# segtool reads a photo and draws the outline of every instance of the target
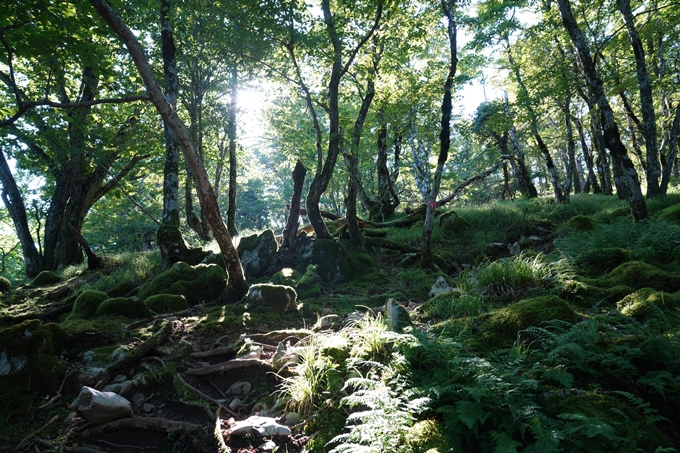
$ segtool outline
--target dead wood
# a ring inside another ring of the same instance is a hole
[[[281,342],[291,341],[291,344],[295,344],[304,338],[314,333],[310,330],[294,330],[277,330],[262,334],[253,334],[248,337],[253,341],[276,346]]]
[[[186,434],[192,433],[199,430],[200,426],[192,423],[165,419],[156,417],[135,417],[133,418],[126,418],[117,420],[90,428],[83,432],[83,437],[91,439],[95,439],[103,434],[124,430],[133,429],[137,429],[148,430],[165,433],[172,432],[178,432]]]
[[[200,376],[232,370],[254,367],[262,367],[273,372],[273,368],[271,364],[265,361],[257,359],[236,359],[219,364],[196,368],[185,371],[186,375]]]
[[[212,404],[219,406],[223,403],[220,401],[216,400],[188,383],[182,377],[178,372],[176,375],[179,380],[187,387],[192,391],[198,396]]]
[[[87,241],[77,229],[70,224],[68,224],[68,227],[75,239],[78,244],[82,246],[85,251],[88,258],[88,270],[92,270],[102,268],[105,266],[103,260],[96,256],[96,255],[91,249]]]
[[[238,352],[238,348],[235,348],[231,346],[227,346],[225,347],[220,347],[205,351],[194,352],[190,354],[191,357],[196,358],[202,358],[211,357],[219,355],[223,355]]]
[[[172,323],[166,322],[158,332],[135,348],[131,353],[120,360],[112,364],[103,371],[97,376],[97,384],[93,387],[99,390],[107,383],[110,378],[116,374],[122,369],[134,363],[150,352],[166,340],[172,330]]]

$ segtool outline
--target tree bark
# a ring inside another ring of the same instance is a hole
[[[307,171],[299,158],[292,173],[293,184],[294,188],[291,200],[288,218],[282,236],[282,241],[281,248],[286,248],[293,254],[295,247],[295,239],[298,229],[301,203],[301,199],[305,176]]]
[[[126,45],[143,80],[148,93],[156,109],[176,135],[180,143],[184,157],[194,172],[198,195],[204,211],[214,233],[225,261],[231,287],[235,297],[240,299],[246,292],[246,283],[238,253],[233,244],[231,238],[221,217],[217,200],[211,186],[205,169],[195,153],[191,138],[186,128],[173,109],[168,104],[161,90],[149,65],[143,50],[132,32],[105,0],[89,0],[96,10]]]
[[[648,74],[643,45],[637,32],[629,0],[617,0],[618,7],[624,20],[635,58],[636,66],[636,71],[639,87],[641,108],[643,119],[645,140],[647,176],[647,197],[653,197],[661,194],[660,190],[659,181],[661,174],[657,141],[657,129],[651,81]]]
[[[583,125],[579,118],[574,118],[574,123],[576,127],[587,170],[587,180],[594,193],[597,194],[601,193],[601,189],[594,171],[593,161],[592,156],[588,147],[585,136]]]
[[[586,42],[572,12],[569,0],[558,0],[558,4],[563,23],[577,51],[585,76],[586,82],[600,110],[603,120],[603,133],[605,142],[616,164],[620,169],[620,177],[625,181],[629,194],[628,199],[633,219],[637,221],[649,217],[645,201],[640,188],[640,184],[637,173],[632,162],[628,156],[625,146],[622,142],[612,109],[606,97],[602,81],[597,74],[596,69]]]
[[[238,232],[235,221],[236,217],[237,187],[237,162],[236,158],[237,138],[238,80],[238,68],[236,63],[232,69],[231,80],[231,93],[228,128],[229,148],[229,178],[228,197],[227,220],[227,229],[232,236],[236,236]]]
[[[680,102],[676,109],[671,129],[668,135],[668,153],[666,153],[663,146],[661,155],[663,167],[662,178],[660,186],[660,193],[666,194],[671,175],[671,171],[674,167],[677,168],[676,162],[678,145],[678,137],[680,130]]]
[[[426,214],[421,243],[421,267],[425,269],[434,269],[434,262],[431,245],[431,237],[434,225],[435,210],[437,206],[437,198],[441,183],[443,168],[448,158],[448,153],[450,149],[451,131],[452,97],[452,90],[458,62],[457,53],[457,28],[455,17],[456,0],[441,0],[443,12],[447,19],[447,32],[449,44],[449,62],[448,73],[445,81],[441,112],[440,150],[433,184],[426,208]]]
[[[525,157],[516,134],[516,130],[513,124],[509,129],[509,138],[513,146],[514,152],[513,154],[508,151],[508,155],[514,154],[513,165],[515,170],[518,188],[523,196],[530,198],[538,198],[538,193],[529,173],[526,166]],[[507,117],[510,117],[510,113],[507,90],[504,93],[504,106]]]

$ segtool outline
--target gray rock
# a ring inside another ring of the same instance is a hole
[[[386,304],[386,312],[389,326],[391,331],[398,332],[402,332],[405,327],[413,325],[409,315],[408,311],[393,298],[390,298]]]
[[[233,410],[237,408],[242,402],[242,400],[238,398],[235,398],[229,403],[228,408],[231,410]]]
[[[454,291],[454,288],[450,287],[446,280],[443,276],[438,276],[436,281],[431,288],[428,294],[429,297],[432,298],[440,294],[452,292]]]
[[[275,259],[278,247],[273,231],[269,229],[258,235],[257,234],[241,238],[237,248],[244,271],[247,276],[260,277],[264,275],[271,262]]]
[[[274,450],[277,446],[273,441],[269,440],[268,440],[258,447],[258,448],[264,452],[273,452]]]
[[[514,256],[519,255],[521,252],[521,247],[519,243],[520,242],[515,242],[515,243],[509,246],[508,248],[511,255]]]
[[[82,417],[92,424],[101,424],[122,418],[129,417],[133,415],[132,407],[129,401],[116,393],[110,392],[101,392],[90,387],[84,386],[75,400],[71,403],[71,407],[77,410]]]
[[[294,289],[288,286],[269,284],[256,284],[251,286],[246,298],[247,301],[253,305],[267,306],[279,313],[285,313],[296,309],[297,294]]]
[[[250,383],[246,381],[240,381],[231,385],[226,392],[227,395],[245,395],[250,393],[252,387]]]
[[[141,407],[142,411],[147,412],[152,412],[155,408],[155,406],[153,404],[149,403],[144,403]]]
[[[288,412],[283,415],[283,416],[281,420],[282,423],[287,426],[293,426],[299,424],[302,420],[302,418],[300,414],[296,412]]]
[[[313,330],[317,331],[321,330],[338,329],[342,326],[343,322],[343,318],[336,314],[329,314],[321,317],[313,327]]]
[[[289,435],[293,432],[288,427],[277,423],[275,419],[270,417],[252,416],[245,420],[236,422],[231,429],[230,434],[234,436],[240,437],[256,433],[262,436]]]

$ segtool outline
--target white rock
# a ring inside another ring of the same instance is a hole
[[[133,411],[129,401],[116,393],[110,392],[101,392],[90,387],[84,386],[74,401],[72,402],[71,407],[75,409],[89,422],[93,424],[101,424],[118,419],[133,416]]]
[[[245,395],[250,393],[252,387],[250,383],[246,381],[240,381],[231,385],[226,392],[227,395]]]
[[[269,440],[264,443],[258,447],[258,448],[264,452],[273,452],[274,450],[277,446],[273,441]]]
[[[443,276],[438,276],[436,281],[432,287],[428,295],[431,299],[432,298],[440,294],[452,292],[454,291],[454,288],[451,288]]]
[[[235,398],[229,403],[228,408],[231,410],[233,410],[237,408],[242,402],[242,400],[238,398]]]
[[[262,436],[289,435],[293,432],[287,426],[281,425],[273,418],[269,417],[252,416],[245,420],[236,422],[232,427],[230,434],[239,437],[248,435],[256,432]]]

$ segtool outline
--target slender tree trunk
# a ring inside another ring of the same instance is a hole
[[[180,153],[179,144],[171,128],[164,121],[165,141],[165,154],[163,196],[163,211],[162,224],[179,228],[180,224],[179,203],[179,157]],[[176,110],[179,86],[175,55],[176,50],[170,18],[170,0],[161,0],[160,9],[161,31],[161,50],[163,61],[165,88],[165,97],[168,104]]]
[[[574,193],[580,193],[580,176],[577,169],[575,154],[575,143],[573,135],[573,127],[571,119],[571,94],[566,96],[564,108],[565,119],[566,141],[567,148],[566,181],[564,193],[565,201],[569,203],[569,198],[572,187],[574,188]]]
[[[519,140],[517,139],[516,130],[513,124],[509,129],[509,138],[513,146],[514,153],[507,152],[509,155],[514,154],[515,158],[512,161],[518,188],[523,196],[530,198],[538,198],[538,193],[526,166],[525,156],[520,146]],[[504,91],[504,106],[506,114],[510,117],[510,112],[507,91]]]
[[[237,162],[236,158],[237,138],[238,88],[238,66],[234,65],[231,76],[231,84],[232,88],[230,104],[228,132],[229,140],[229,180],[228,197],[227,220],[227,227],[229,232],[232,236],[236,236],[238,232],[236,225],[237,179]]]
[[[443,168],[448,158],[448,153],[450,149],[451,131],[452,97],[453,84],[458,62],[457,53],[457,27],[455,19],[456,0],[442,0],[441,5],[447,20],[447,32],[449,44],[449,64],[448,73],[445,81],[441,112],[440,150],[433,185],[428,199],[421,243],[421,267],[425,269],[434,269],[434,262],[431,245],[431,237],[434,225],[435,210],[437,206],[437,198],[441,183]]]
[[[647,176],[647,196],[652,197],[660,194],[659,180],[661,175],[659,160],[657,140],[657,129],[651,81],[648,74],[643,45],[635,27],[635,23],[629,0],[617,0],[618,7],[624,20],[634,53],[636,65],[636,71],[639,87],[645,139]]]
[[[595,194],[601,193],[601,189],[596,176],[594,169],[592,156],[588,147],[586,140],[582,122],[579,118],[574,118],[574,123],[576,126],[583,155],[587,171],[587,180],[589,185]]]
[[[185,159],[191,166],[195,175],[198,195],[218,243],[224,259],[229,277],[229,282],[235,297],[239,299],[245,295],[247,288],[239,256],[220,214],[218,203],[204,167],[195,152],[192,141],[186,128],[173,109],[168,104],[156,80],[140,45],[133,33],[108,4],[105,0],[89,0],[95,9],[122,40],[125,44],[143,80],[148,93],[155,107],[179,140]]]
[[[606,144],[615,162],[615,167],[619,167],[620,171],[617,176],[625,182],[629,191],[628,198],[633,218],[636,221],[649,217],[645,201],[641,191],[638,175],[631,160],[628,156],[625,146],[621,140],[619,130],[616,124],[613,112],[606,97],[602,81],[597,74],[596,69],[586,42],[574,17],[568,0],[558,0],[558,4],[564,25],[577,51],[585,76],[586,82],[596,101],[603,118],[603,133]]]
[[[662,178],[660,187],[660,191],[662,194],[666,194],[671,175],[671,171],[674,167],[677,168],[676,162],[678,146],[678,137],[680,130],[680,102],[676,109],[671,129],[668,135],[668,153],[666,154],[663,148],[661,154],[663,167]]]
[[[307,171],[299,158],[292,173],[292,176],[294,188],[291,200],[288,218],[282,236],[281,248],[287,248],[291,254],[294,252],[295,246],[295,239],[298,230],[301,204],[301,199],[305,176]]]

